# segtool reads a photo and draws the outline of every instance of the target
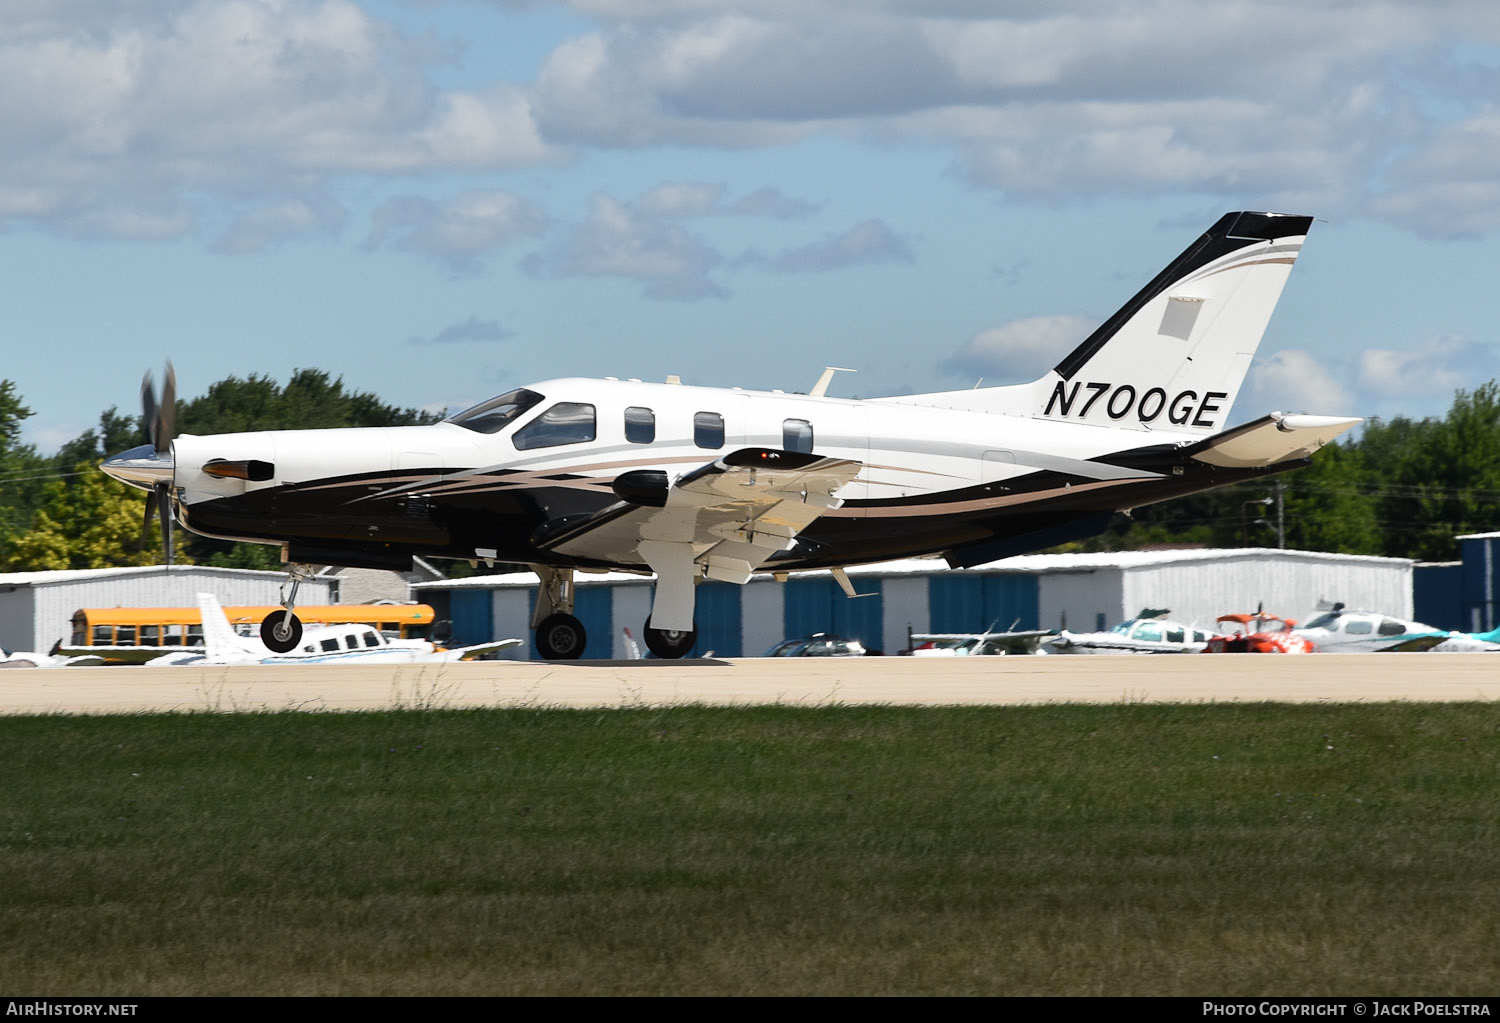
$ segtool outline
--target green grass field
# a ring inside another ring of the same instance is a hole
[[[0,993],[157,995],[826,994],[1391,995],[1494,994],[1500,963],[1500,712],[1483,704],[961,707],[953,708],[522,710],[0,718]]]

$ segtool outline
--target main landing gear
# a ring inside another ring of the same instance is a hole
[[[313,571],[309,565],[294,564],[288,566],[290,589],[289,593],[285,582],[281,589],[281,601],[282,609],[271,613],[261,622],[260,637],[265,646],[274,653],[286,653],[296,648],[303,636],[303,626],[293,611],[296,595],[302,579],[311,577]]]
[[[574,585],[571,569],[531,565],[540,582],[532,622],[536,652],[541,658],[549,660],[569,660],[582,658],[587,642],[586,631],[581,621],[573,615]],[[644,628],[645,645],[659,659],[676,659],[684,657],[693,647],[697,639],[696,629],[676,630],[653,628],[648,621]],[[678,621],[692,625],[692,578],[688,577],[685,606],[677,605]]]
[[[532,569],[538,576],[540,582],[532,622],[536,650],[540,657],[549,660],[569,660],[581,658],[587,642],[587,634],[582,622],[572,614],[574,599],[574,588],[571,570],[533,564]]]
[[[660,659],[678,659],[684,657],[692,648],[697,639],[696,629],[686,631],[658,629],[651,627],[649,621],[644,627],[644,639],[649,650]]]

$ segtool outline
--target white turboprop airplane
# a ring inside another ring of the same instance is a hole
[[[448,663],[473,659],[487,653],[519,645],[522,640],[512,639],[452,649],[444,649],[422,639],[388,639],[372,626],[364,624],[334,624],[310,626],[301,635],[297,647],[289,651],[273,651],[255,638],[237,633],[214,595],[200,592],[197,596],[203,627],[203,650],[171,652],[147,662],[150,666],[329,663]]]
[[[933,554],[963,568],[1098,533],[1116,511],[1292,469],[1360,419],[1277,413],[1224,431],[1223,427],[1312,218],[1238,211],[1225,215],[1048,373],[1033,383],[862,400],[827,397],[830,368],[807,395],[570,377],[519,388],[429,426],[172,436],[175,385],[169,370],[160,404],[146,381],[142,397],[152,442],[105,461],[103,471],[152,493],[146,508],[167,507],[185,527],[205,535],[281,545],[293,586],[261,631],[272,649],[296,648],[300,626],[292,612],[300,565],[319,563],[406,569],[414,555],[529,564],[541,581],[532,624],[539,653],[548,658],[576,658],[585,646],[584,629],[572,613],[575,570],[627,570],[658,577],[645,639],[657,656],[681,657],[694,643],[694,585],[705,578],[743,584],[754,574],[828,568],[850,594],[845,566]]]

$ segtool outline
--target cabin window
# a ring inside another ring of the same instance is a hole
[[[320,641],[321,650],[333,652],[338,650],[338,643],[337,639],[331,638]]]
[[[701,411],[694,414],[694,440],[697,447],[708,449],[723,448],[725,436],[724,418],[716,412]]]
[[[1134,634],[1134,638],[1141,641],[1158,642],[1162,640],[1162,629],[1160,625],[1153,623],[1147,623],[1137,627]]]
[[[813,450],[813,428],[809,422],[798,419],[789,419],[784,421],[783,428],[783,447],[786,451],[811,454]]]
[[[594,405],[585,403],[559,402],[547,410],[514,435],[514,446],[520,450],[525,450],[593,441],[596,436],[596,410]]]
[[[1406,632],[1406,628],[1402,623],[1392,620],[1386,619],[1381,622],[1378,629],[1379,635],[1388,636],[1402,635]]]
[[[1373,630],[1373,623],[1367,620],[1350,620],[1344,625],[1344,630],[1347,634],[1356,635],[1365,635],[1370,634]]]
[[[655,418],[653,409],[642,407],[626,407],[624,414],[625,437],[628,443],[647,444],[654,442],[655,436]]]
[[[1182,643],[1185,639],[1185,631],[1180,628],[1170,628],[1166,634],[1166,641],[1173,643]]]
[[[364,642],[367,647],[376,647],[380,645],[380,638],[378,634],[374,633],[366,634]]]
[[[349,649],[357,649],[359,645],[359,641],[357,636],[352,634],[345,637],[345,646]]]
[[[480,433],[489,434],[497,433],[523,413],[544,400],[542,395],[524,388],[520,388],[471,407],[452,416],[446,421]]]

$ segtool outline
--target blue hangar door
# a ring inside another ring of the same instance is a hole
[[[783,618],[785,638],[790,639],[808,636],[821,632],[835,634],[847,639],[858,639],[868,651],[883,650],[883,596],[879,581],[867,577],[856,580],[856,591],[870,596],[848,597],[832,578],[815,577],[798,579],[794,577],[784,584]]]
[[[929,611],[930,631],[937,633],[967,633],[989,631],[1031,630],[1039,628],[1039,578],[1031,575],[1011,575],[950,573],[929,577]]]

